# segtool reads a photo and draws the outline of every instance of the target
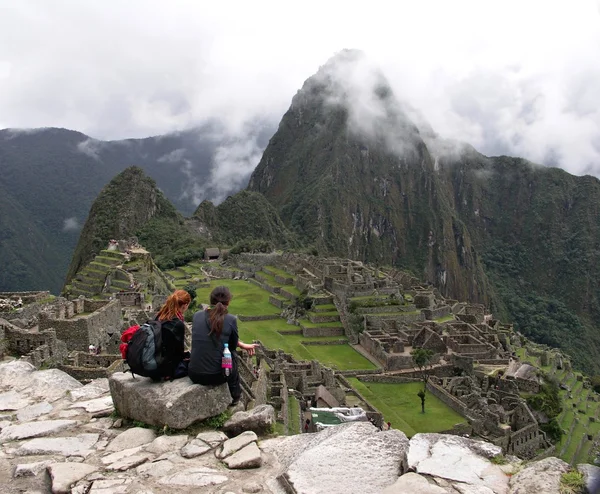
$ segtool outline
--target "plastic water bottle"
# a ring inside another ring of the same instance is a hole
[[[232,364],[232,356],[227,343],[224,344],[224,349],[222,359],[222,368],[225,376],[229,376],[231,374]]]

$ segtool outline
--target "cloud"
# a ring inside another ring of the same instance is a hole
[[[263,0],[255,2],[201,3],[190,0],[167,2],[148,0],[93,2],[31,0],[26,2],[11,1],[0,17],[0,127],[32,127],[57,126],[79,130],[98,139],[145,137],[189,128],[210,120],[220,121],[238,149],[220,153],[224,170],[240,169],[242,178],[256,151],[247,128],[258,118],[275,127],[302,83],[334,54],[344,48],[360,48],[385,75],[395,95],[421,112],[439,136],[468,143],[483,153],[519,155],[536,162],[558,165],[573,173],[592,173],[600,177],[600,103],[597,47],[600,43],[600,15],[597,1],[477,1],[473,0],[408,2],[306,1],[301,4]],[[367,97],[354,101],[357,116],[380,111]],[[242,149],[249,153],[244,159],[239,154]]]
[[[71,218],[66,218],[63,223],[63,229],[62,227],[63,232],[67,232],[80,230],[81,229],[81,225],[77,219],[76,217],[69,217]]]

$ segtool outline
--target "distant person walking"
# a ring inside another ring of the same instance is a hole
[[[210,307],[194,314],[192,326],[192,346],[189,367],[189,377],[195,383],[203,385],[218,385],[227,382],[232,399],[232,405],[236,405],[240,400],[242,391],[240,383],[235,349],[239,347],[247,351],[249,355],[254,355],[256,344],[246,344],[239,340],[237,320],[233,315],[228,314],[228,307],[232,297],[230,290],[224,286],[218,286],[210,293]],[[226,342],[232,354],[232,367],[229,376],[225,375],[222,369],[222,358]]]

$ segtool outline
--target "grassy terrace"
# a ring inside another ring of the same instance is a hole
[[[230,306],[230,312],[234,314],[251,316],[279,314],[281,310],[269,303],[269,293],[253,283],[243,280],[211,280],[209,287],[201,287],[196,290],[197,296],[197,300],[201,303],[209,303],[210,292],[217,286],[223,285],[227,286],[231,290],[233,297]]]
[[[266,269],[272,273],[279,275],[283,277],[294,278],[294,276],[282,269],[272,266],[265,266],[265,270]]]
[[[242,340],[251,340],[258,339],[267,347],[271,349],[281,349],[286,352],[301,360],[311,360],[316,359],[326,366],[332,367],[340,370],[363,369],[376,369],[375,365],[360,354],[349,345],[303,345],[302,341],[329,341],[341,339],[338,337],[321,337],[305,338],[301,335],[280,334],[277,330],[289,331],[299,328],[288,324],[282,319],[263,321],[239,322],[238,326]]]
[[[300,290],[293,285],[286,285],[275,281],[275,276],[269,274],[262,271],[256,273],[259,274],[265,279],[265,283],[272,287],[279,287],[293,295],[298,296],[301,294]],[[286,274],[287,277],[290,277],[290,274]]]
[[[425,414],[421,414],[421,403],[417,394],[422,388],[422,383],[393,384],[362,382],[355,378],[348,378],[349,382],[374,406],[384,415],[384,420],[391,422],[393,428],[400,429],[409,437],[420,432],[440,432],[451,428],[458,423],[464,423],[465,419],[430,393],[427,393],[425,405]]]

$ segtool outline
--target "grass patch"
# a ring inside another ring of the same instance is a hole
[[[288,435],[294,435],[300,433],[300,405],[297,398],[294,396],[290,396],[288,406],[288,422],[289,426]]]
[[[294,278],[294,276],[290,274],[286,271],[282,269],[272,266],[265,266],[265,269],[267,269],[271,272],[277,275],[288,278]]]
[[[584,477],[582,473],[576,470],[571,470],[561,475],[560,486],[560,490],[561,494],[577,494],[586,492],[586,487]]]
[[[426,394],[425,414],[421,413],[421,403],[417,393],[424,388],[421,383],[394,384],[362,382],[355,378],[347,378],[352,386],[358,391],[374,406],[384,415],[384,420],[391,422],[393,428],[401,430],[409,437],[421,432],[440,432],[450,429],[457,423],[466,423],[465,419],[430,393]]]
[[[503,465],[508,463],[508,462],[504,455],[500,454],[495,456],[490,459],[490,462],[497,465]]]
[[[280,309],[269,303],[269,292],[250,282],[243,280],[227,280],[219,279],[217,280],[211,280],[209,287],[200,287],[196,289],[197,296],[196,300],[200,303],[209,303],[209,297],[211,292],[215,287],[223,285],[227,286],[231,291],[233,296],[229,308],[229,312],[233,314],[253,316],[258,315],[265,315],[280,314]]]
[[[277,320],[239,322],[240,338],[244,341],[259,340],[269,349],[280,349],[291,354],[298,360],[318,360],[324,365],[341,370],[354,370],[375,369],[376,366],[349,345],[325,345],[321,346],[313,345],[306,346],[302,344],[302,340],[321,341],[343,338],[319,337],[305,338],[301,335],[281,335],[278,330],[290,331],[299,328],[286,324],[282,318]]]
[[[450,314],[450,315],[445,316],[435,319],[433,320],[438,323],[442,323],[454,320],[455,319],[454,314]]]
[[[319,328],[324,327],[328,328],[331,327],[342,328],[343,326],[341,322],[337,321],[333,322],[317,323],[313,323],[311,322],[307,319],[301,319],[300,322],[302,326],[309,328]]]

